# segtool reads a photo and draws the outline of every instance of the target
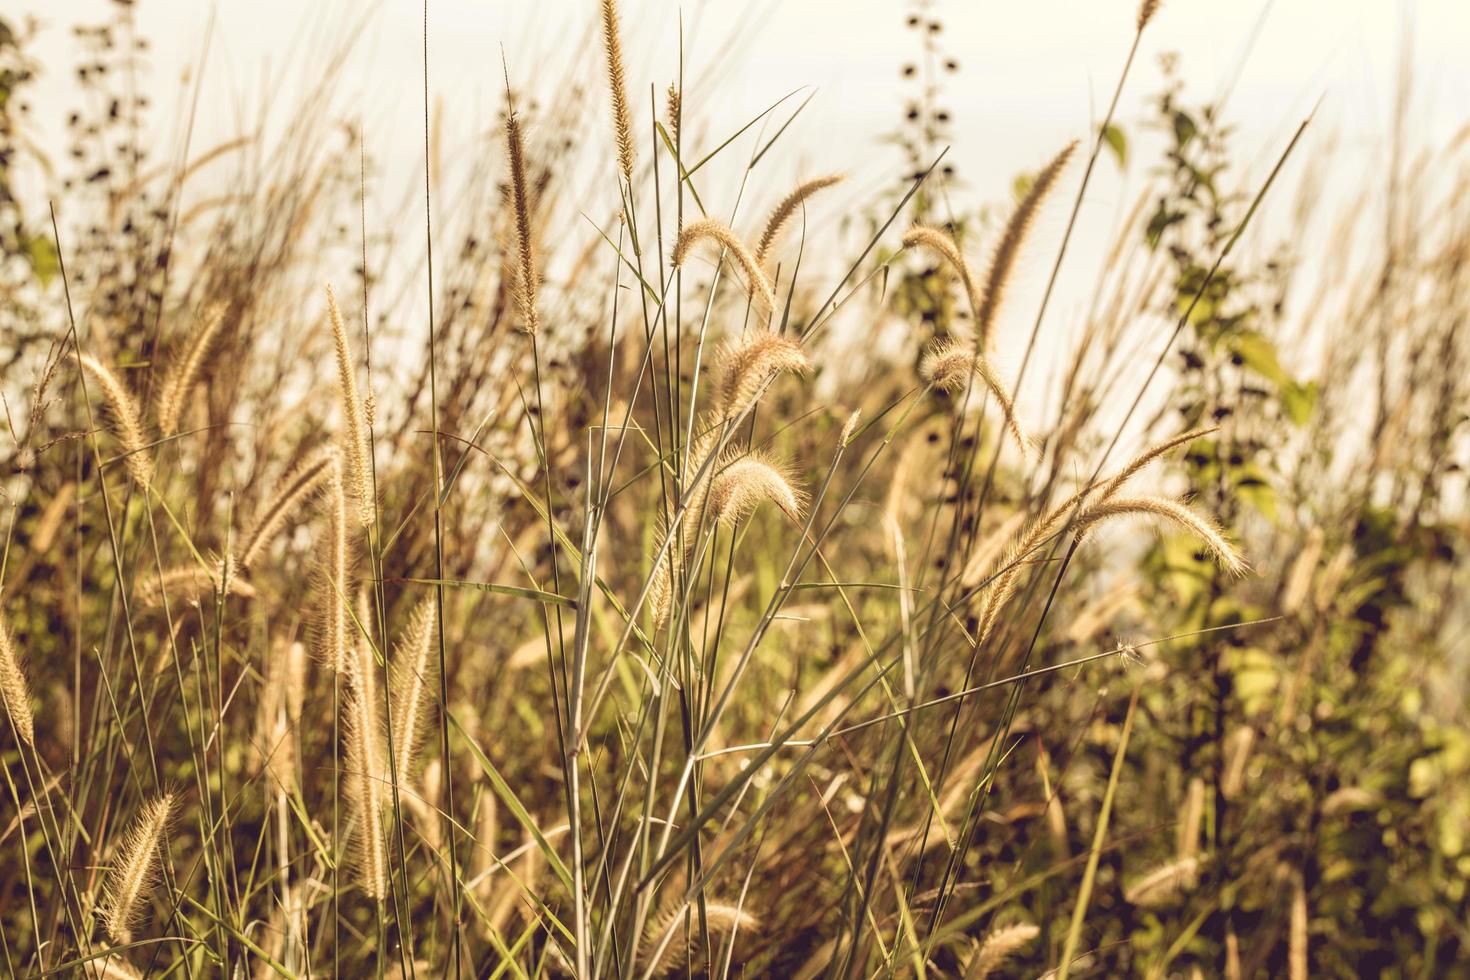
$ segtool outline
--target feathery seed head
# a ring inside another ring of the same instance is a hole
[[[523,137],[515,110],[512,106],[508,109],[505,126],[516,235],[517,261],[512,282],[512,294],[521,317],[521,331],[533,337],[539,331],[539,315],[537,301],[539,278],[531,227],[530,211],[531,207],[526,175]]]
[[[202,319],[203,326],[191,339],[172,365],[158,394],[156,408],[160,431],[165,436],[172,436],[177,430],[185,398],[197,379],[205,358],[224,320],[228,307],[223,303],[215,303],[207,310]]]
[[[928,250],[949,264],[960,279],[973,313],[977,311],[980,304],[978,286],[968,263],[951,233],[945,230],[931,226],[917,225],[907,230],[902,239],[903,248]]]
[[[1151,20],[1158,10],[1161,4],[1160,0],[1142,0],[1138,11],[1137,20],[1137,30],[1141,32]]]
[[[634,142],[632,134],[629,103],[626,90],[626,77],[620,36],[618,7],[617,0],[603,0],[601,7],[602,28],[610,91],[610,96],[619,161],[619,170],[624,182],[630,182],[634,163]]]
[[[344,429],[340,436],[346,467],[346,491],[351,497],[358,511],[358,518],[364,527],[372,526],[376,517],[376,508],[372,490],[373,481],[371,455],[365,414],[356,379],[356,373],[346,328],[332,288],[329,284],[326,288],[329,319],[333,335]]]
[[[924,381],[936,389],[951,394],[965,388],[974,369],[975,353],[967,345],[947,337],[936,339],[929,344],[920,362],[919,372]]]
[[[1039,927],[1023,923],[994,929],[976,949],[970,958],[963,973],[965,980],[985,980],[1011,956],[1028,944],[1039,935]]]
[[[1157,496],[1142,496],[1130,498],[1113,498],[1100,500],[1080,513],[1074,529],[1080,537],[1098,523],[1117,517],[1137,515],[1157,518],[1168,522],[1199,539],[1206,547],[1219,565],[1229,574],[1240,575],[1250,568],[1235,546],[1225,538],[1219,527],[1211,520],[1199,514],[1179,501]]]
[[[749,453],[730,461],[718,471],[710,487],[708,506],[714,519],[729,526],[748,516],[760,503],[768,501],[776,505],[793,520],[799,520],[804,503],[803,494],[792,485],[784,469],[759,453]]]
[[[114,415],[117,438],[125,453],[123,461],[134,481],[146,489],[151,483],[152,469],[151,456],[146,447],[138,409],[131,394],[121,381],[105,365],[90,355],[78,353],[78,358],[81,368],[96,380]]]
[[[855,434],[861,419],[861,409],[855,409],[848,417],[841,429],[838,442],[840,447],[845,448],[849,445]]]
[[[1130,903],[1141,908],[1158,908],[1169,904],[1179,895],[1193,888],[1197,880],[1199,865],[1199,859],[1192,856],[1169,862],[1155,869],[1125,888],[1124,897]]]
[[[29,686],[17,651],[4,616],[0,612],[0,698],[20,741],[27,746],[34,746],[34,720],[30,700]]]
[[[991,350],[994,338],[994,328],[1014,266],[1036,216],[1049,193],[1053,189],[1077,145],[1073,140],[1033,179],[1028,191],[1011,216],[1001,237],[992,254],[982,293],[975,310],[977,347],[982,353]]]
[[[737,417],[756,401],[770,381],[781,372],[803,374],[809,369],[810,364],[798,341],[790,336],[756,328],[735,344],[724,350],[720,359],[719,407],[725,418]]]
[[[159,851],[175,800],[171,794],[166,794],[147,804],[125,833],[116,853],[106,882],[103,909],[103,922],[113,942],[126,943],[131,941],[133,928],[142,912],[142,900],[157,874],[159,866]]]
[[[805,181],[783,199],[770,214],[754,254],[757,263],[763,265],[778,237],[791,219],[811,196],[824,189],[836,185],[846,178],[841,174],[832,174]]]
[[[727,225],[713,218],[704,218],[688,223],[680,230],[673,249],[672,263],[675,268],[682,268],[694,247],[704,241],[712,241],[727,251],[740,267],[746,278],[748,287],[753,294],[758,295],[768,309],[775,308],[775,297],[771,284],[746,246]]]

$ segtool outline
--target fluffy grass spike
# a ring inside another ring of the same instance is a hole
[[[117,943],[132,942],[132,930],[141,916],[143,900],[159,871],[159,853],[174,801],[172,794],[166,794],[147,804],[126,832],[118,849],[106,882],[103,908],[103,922],[109,936]]]
[[[678,233],[671,262],[676,268],[684,265],[695,246],[704,241],[712,241],[727,251],[740,266],[752,294],[758,295],[768,309],[776,307],[773,288],[748,248],[727,225],[713,218],[703,218],[687,224]]]

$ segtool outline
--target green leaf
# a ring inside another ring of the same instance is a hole
[[[1315,408],[1318,394],[1318,386],[1316,382],[1300,383],[1291,381],[1279,387],[1278,395],[1284,412],[1293,425],[1299,428],[1306,424]]]
[[[60,270],[59,257],[51,237],[39,236],[32,237],[27,243],[25,255],[42,287],[47,287]]]
[[[1228,349],[1242,360],[1243,364],[1278,387],[1291,383],[1291,379],[1280,365],[1275,346],[1264,336],[1258,332],[1246,330],[1232,335],[1227,342]]]
[[[1101,133],[1102,138],[1115,157],[1120,168],[1126,167],[1127,161],[1127,142],[1125,134],[1121,127],[1111,123],[1104,127]]]

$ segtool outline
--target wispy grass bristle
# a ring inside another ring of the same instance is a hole
[[[115,424],[115,433],[124,453],[123,461],[134,481],[144,488],[150,486],[152,478],[152,461],[143,432],[140,413],[131,393],[109,368],[91,355],[77,354],[81,368],[96,380],[111,410]]]
[[[159,856],[175,799],[170,793],[149,802],[129,826],[115,852],[106,883],[102,915],[107,932],[114,942],[125,944],[132,942],[133,930],[142,915],[142,903],[159,872]]]

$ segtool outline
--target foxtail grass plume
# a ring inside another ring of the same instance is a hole
[[[97,381],[115,419],[115,433],[124,451],[123,461],[134,481],[144,488],[150,487],[152,472],[151,457],[146,447],[138,409],[131,394],[111,370],[91,355],[77,354],[82,369]]]
[[[619,171],[625,183],[631,182],[634,160],[634,144],[626,86],[626,76],[620,34],[618,5],[616,0],[602,0],[601,13],[604,45],[616,144],[618,148]]]
[[[174,802],[172,794],[166,794],[147,804],[125,833],[115,855],[105,886],[105,898],[102,906],[104,927],[114,942],[127,944],[132,941],[132,930],[142,913],[143,900],[159,872],[159,854]]]
[[[749,453],[733,460],[719,470],[710,486],[708,507],[715,521],[727,525],[734,524],[745,518],[762,502],[773,503],[794,521],[799,520],[804,503],[803,494],[793,486],[783,468],[761,454]]]
[[[325,486],[340,465],[340,455],[335,447],[328,447],[283,480],[261,512],[245,539],[239,555],[240,566],[248,568],[258,558],[268,544],[284,526],[286,521]]]
[[[1106,483],[1100,494],[1101,499],[1107,499],[1113,496],[1135,475],[1150,463],[1178,447],[1195,441],[1216,431],[1218,427],[1207,427],[1184,432],[1161,442],[1147,449],[1132,460]]]
[[[840,448],[846,448],[851,442],[861,421],[862,414],[860,409],[854,409],[849,415],[840,431],[838,443]]]
[[[840,183],[845,177],[840,174],[832,174],[805,181],[784,198],[771,213],[754,253],[757,264],[764,266],[771,249],[790,220],[811,196],[822,190]]]
[[[1165,863],[1124,888],[1124,897],[1129,903],[1142,908],[1159,908],[1171,904],[1179,895],[1192,889],[1197,881],[1199,862],[1194,856]]]
[[[1153,495],[1127,498],[1113,498],[1097,502],[1083,511],[1077,519],[1075,530],[1079,536],[1101,521],[1124,516],[1145,516],[1157,518],[1173,524],[1197,538],[1205,545],[1216,561],[1227,573],[1237,575],[1245,572],[1249,567],[1234,545],[1227,540],[1216,524],[1176,500]]]
[[[155,577],[149,576],[137,591],[136,600],[141,609],[154,609],[163,606],[165,601],[196,605],[206,596],[214,594],[222,588],[225,594],[247,599],[255,598],[257,593],[254,587],[239,575],[239,564],[232,558],[223,559],[215,558],[206,566],[200,566],[197,562],[166,570]]]
[[[347,607],[347,596],[352,587],[350,572],[352,561],[351,540],[347,532],[348,514],[341,469],[333,463],[323,499],[326,520],[319,536],[315,589],[316,593],[317,619],[315,626],[316,654],[329,669],[341,673],[349,671],[349,648],[352,632]]]
[[[537,299],[539,280],[531,225],[529,189],[525,169],[525,156],[523,136],[515,110],[512,106],[507,113],[505,125],[508,163],[515,223],[517,259],[512,285],[512,294],[521,318],[521,329],[526,335],[535,336],[539,330],[539,317]]]
[[[677,149],[679,145],[682,111],[682,100],[680,91],[672,82],[667,90],[666,103],[666,111],[670,140]]]
[[[326,288],[329,317],[335,346],[340,398],[345,430],[340,436],[346,468],[346,490],[350,495],[357,510],[359,520],[364,527],[372,526],[377,516],[373,496],[373,482],[371,448],[367,431],[367,418],[359,391],[347,331],[331,285]]]
[[[975,949],[966,964],[962,974],[963,980],[985,980],[1011,957],[1035,939],[1040,934],[1037,926],[1024,923],[993,929]]]
[[[1000,240],[993,251],[984,284],[982,296],[975,313],[976,345],[982,353],[991,351],[994,340],[994,326],[1018,256],[1036,216],[1076,148],[1076,141],[1069,144],[1038,173],[1024,197],[1010,217]]]
[[[1137,30],[1141,32],[1153,18],[1161,5],[1161,0],[1142,0],[1137,15]]]
[[[976,353],[968,344],[944,336],[931,342],[920,362],[919,371],[924,381],[936,389],[952,395],[965,388],[972,376],[978,376],[985,387],[997,400],[1004,414],[1005,425],[1023,454],[1031,454],[1033,442],[1020,425],[1016,415],[1012,397],[985,357]]]
[[[433,656],[436,619],[435,603],[432,597],[426,597],[415,609],[394,653],[391,678],[393,702],[392,729],[396,778],[401,782],[409,782],[435,700],[434,681],[437,675],[437,660]]]
[[[354,869],[359,885],[370,898],[381,901],[387,894],[388,867],[383,824],[383,775],[386,767],[382,747],[382,729],[378,706],[375,656],[366,638],[354,637],[349,655],[345,734],[347,742],[347,794],[350,810],[356,822]]]
[[[0,611],[0,697],[18,738],[26,746],[34,746],[34,721],[29,688],[23,667],[4,615]]]
[[[951,394],[962,390],[969,381],[973,370],[974,352],[965,345],[948,337],[937,338],[928,345],[920,361],[919,372],[922,379],[937,390]]]
[[[770,381],[780,373],[804,374],[811,366],[798,341],[790,336],[763,329],[754,329],[738,342],[723,351],[719,360],[719,408],[725,418],[737,417],[754,403]]]
[[[758,295],[768,309],[775,308],[775,298],[772,286],[747,246],[726,225],[714,218],[704,218],[686,224],[680,231],[675,243],[672,259],[673,266],[679,268],[684,265],[694,247],[704,241],[712,241],[727,251],[741,268],[751,294]]]
[[[658,977],[670,975],[685,961],[687,952],[682,937],[682,922],[690,907],[686,905],[649,922],[646,932],[646,948],[641,959],[647,975]],[[712,941],[727,943],[732,935],[742,931],[758,931],[761,926],[757,917],[739,907],[716,902],[706,902],[702,910]]]
[[[165,437],[173,435],[177,430],[186,397],[196,381],[205,358],[224,321],[227,307],[224,303],[211,306],[202,319],[202,326],[189,340],[187,345],[171,366],[157,397],[156,409],[160,432]]]
[[[947,262],[960,279],[973,315],[977,316],[981,300],[978,286],[970,266],[950,232],[930,226],[918,225],[909,229],[902,238],[903,248],[919,248],[928,250]]]

